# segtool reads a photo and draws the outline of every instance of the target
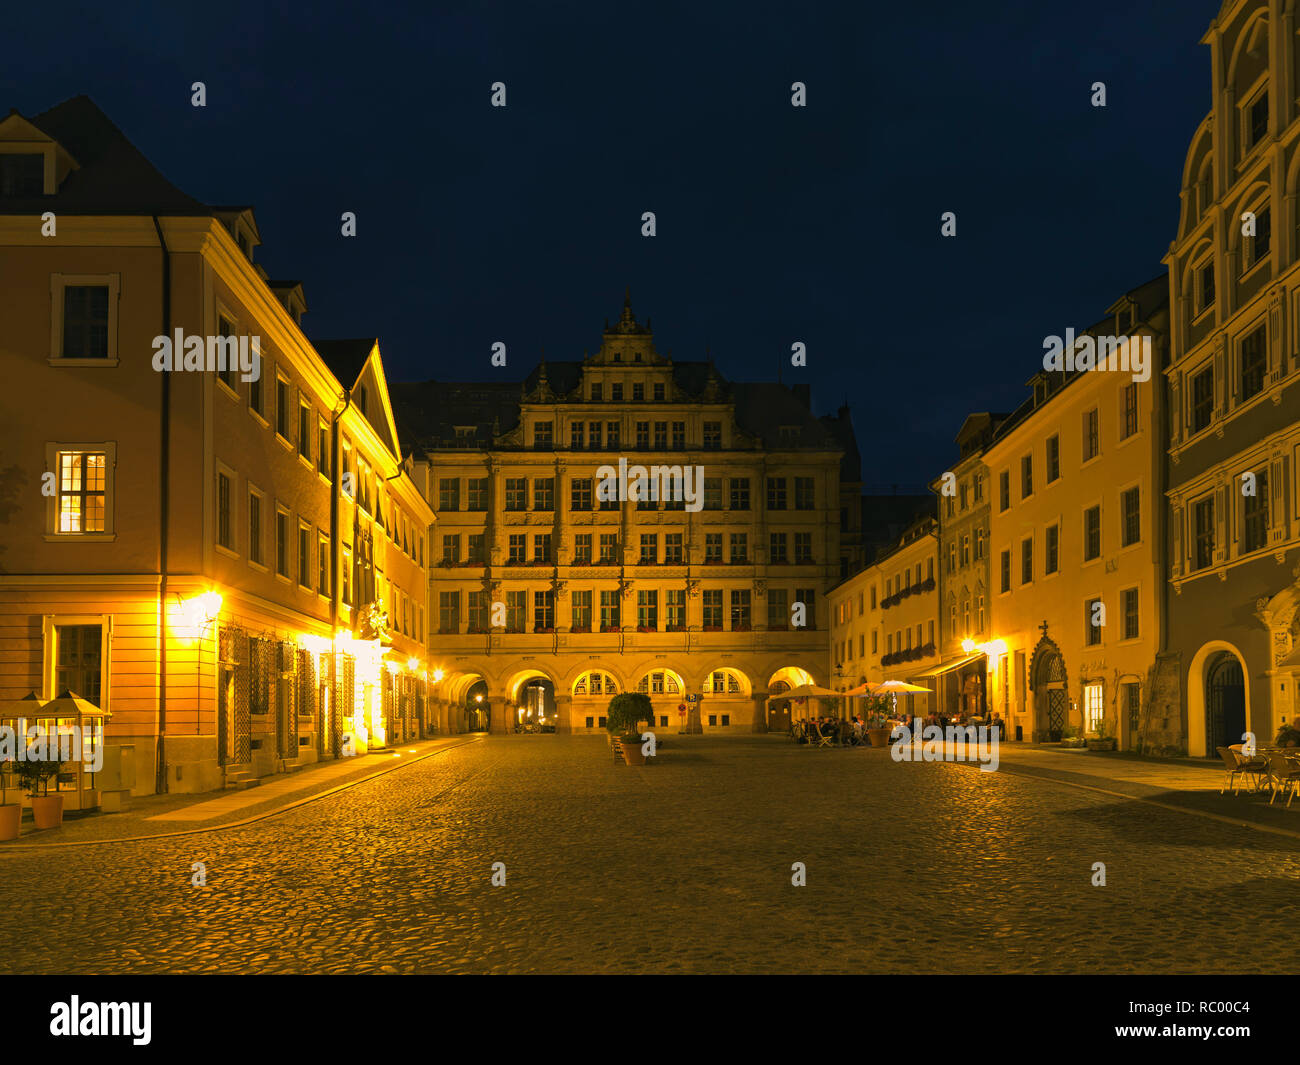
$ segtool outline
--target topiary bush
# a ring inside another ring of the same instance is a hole
[[[625,692],[615,696],[610,702],[607,711],[607,730],[615,734],[626,734],[635,732],[637,724],[642,720],[653,721],[653,705],[648,695],[640,692]]]

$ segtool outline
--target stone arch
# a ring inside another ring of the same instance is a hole
[[[1044,634],[1040,639],[1032,655],[1028,673],[1033,702],[1033,720],[1034,739],[1051,741],[1060,740],[1063,729],[1070,723],[1068,677],[1063,654],[1056,642]]]
[[[682,697],[690,691],[680,673],[670,668],[657,663],[647,668],[637,670],[639,677],[630,690],[649,694],[653,697]],[[662,675],[658,683],[655,679],[655,675]]]
[[[805,684],[815,684],[816,680],[811,672],[800,666],[782,666],[770,675],[766,688],[770,692],[774,684],[783,681],[793,688]]]
[[[567,688],[567,694],[576,698],[598,697],[605,698],[628,690],[620,677],[616,676],[603,666],[588,666],[578,671]],[[592,683],[592,675],[597,675],[601,678],[599,683],[600,691],[592,690],[597,686]],[[608,690],[608,680],[613,680],[615,691]]]
[[[697,691],[706,690],[708,694],[723,695],[729,695],[748,698],[752,696],[753,686],[747,674],[742,670],[732,665],[719,665],[705,671]],[[727,676],[727,686],[724,692],[715,692],[715,686],[712,682],[716,673],[721,673]],[[737,691],[732,691],[731,680],[735,679]]]
[[[1207,732],[1207,716],[1209,709],[1207,697],[1207,685],[1213,668],[1223,661],[1220,655],[1230,655],[1236,659],[1242,673],[1247,727],[1250,721],[1249,712],[1251,705],[1251,678],[1246,666],[1246,658],[1236,646],[1226,641],[1217,640],[1205,643],[1194,655],[1188,668],[1187,681],[1187,700],[1188,718],[1187,722],[1188,752],[1190,756],[1215,757],[1215,752]],[[1257,742],[1263,742],[1273,737],[1257,737]]]

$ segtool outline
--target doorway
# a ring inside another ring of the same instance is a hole
[[[1206,672],[1207,746],[1210,751],[1242,742],[1246,727],[1245,694],[1244,678],[1240,661],[1232,653],[1220,652],[1212,662]]]

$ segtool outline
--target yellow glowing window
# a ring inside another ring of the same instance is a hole
[[[102,452],[77,452],[58,453],[58,532],[63,533],[92,533],[105,531],[106,455]]]

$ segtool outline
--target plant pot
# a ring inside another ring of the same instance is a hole
[[[639,735],[629,734],[621,737],[621,745],[625,763],[630,766],[646,765],[646,759],[641,750],[642,741]]]
[[[872,728],[867,730],[869,740],[872,747],[887,747],[889,744],[889,738],[892,730],[886,728]]]
[[[57,828],[61,826],[63,814],[63,795],[53,795],[49,796],[33,797],[31,801],[35,826],[39,830]]]
[[[5,804],[0,807],[0,841],[7,841],[17,839],[20,833],[22,806],[18,804]]]
[[[1115,751],[1117,743],[1116,738],[1094,738],[1087,740],[1087,749],[1091,751]]]

